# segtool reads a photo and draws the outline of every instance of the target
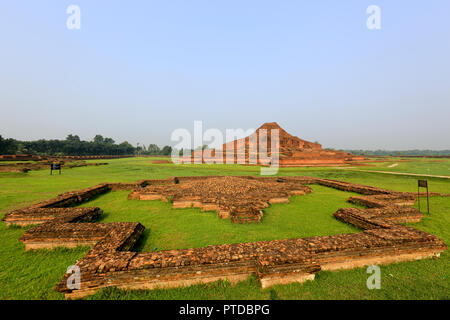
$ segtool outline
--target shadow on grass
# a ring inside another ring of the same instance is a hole
[[[144,248],[146,243],[149,238],[150,234],[150,229],[145,229],[136,243],[132,250],[134,252],[139,252],[143,251]],[[155,251],[158,249],[156,248],[155,247],[153,251]]]

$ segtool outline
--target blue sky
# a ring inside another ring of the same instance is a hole
[[[188,1],[83,1],[28,1],[16,0],[0,2],[0,132],[1,136],[27,140],[42,138],[63,138],[72,132],[89,141],[97,132],[120,142],[170,144],[170,133],[177,128],[193,129],[193,120],[202,120],[204,128],[256,128],[265,122],[277,121],[287,131],[304,139],[321,142],[324,147],[376,149],[450,149],[450,2],[446,0],[412,1],[347,0],[337,1],[192,0]],[[368,30],[366,8],[373,3],[381,8],[381,30]],[[81,8],[81,30],[68,30],[66,9],[72,3]]]

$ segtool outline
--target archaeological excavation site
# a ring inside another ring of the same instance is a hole
[[[251,176],[182,176],[159,180],[143,180],[132,183],[104,183],[85,189],[61,194],[55,198],[7,213],[2,220],[8,225],[30,226],[19,239],[25,246],[25,250],[38,250],[47,248],[64,247],[91,246],[89,252],[76,263],[81,272],[81,285],[79,289],[69,289],[67,285],[69,274],[61,274],[61,279],[54,289],[64,294],[67,299],[81,298],[95,293],[103,288],[114,287],[125,289],[147,289],[180,287],[226,279],[233,284],[246,279],[252,275],[256,276],[262,288],[314,279],[316,274],[323,269],[331,271],[356,268],[376,264],[380,265],[437,257],[448,248],[443,241],[434,235],[403,224],[420,222],[424,215],[412,206],[417,201],[417,194],[328,179],[302,176],[257,177]],[[333,214],[336,220],[353,225],[361,230],[357,233],[218,245],[189,249],[137,252],[134,247],[146,228],[139,222],[120,222],[102,223],[96,222],[103,212],[100,207],[76,207],[81,204],[108,192],[128,191],[128,201],[161,201],[169,203],[175,209],[198,208],[206,214],[216,213],[219,219],[228,219],[230,224],[264,223],[265,208],[277,203],[289,203],[292,196],[302,197],[313,192],[312,185],[316,185],[356,193],[347,200],[360,206],[340,209]],[[443,196],[434,192],[431,196]]]
[[[182,158],[183,161],[189,163],[211,163],[220,161],[224,163],[251,164],[267,165],[270,158],[278,158],[278,165],[282,167],[329,166],[341,166],[347,164],[357,164],[364,160],[364,156],[350,154],[350,153],[337,150],[323,149],[321,144],[317,142],[312,142],[301,139],[288,133],[275,122],[269,122],[262,125],[250,136],[225,143],[221,149],[203,150],[199,150],[193,151],[189,157]],[[264,146],[264,152],[260,147]],[[277,138],[273,137],[275,133]]]

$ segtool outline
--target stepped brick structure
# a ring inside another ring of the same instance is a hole
[[[163,184],[157,185],[153,184],[142,188],[137,189],[129,195],[128,199],[151,200],[161,200],[166,201],[171,200],[174,208],[198,207],[205,211],[216,211],[221,218],[231,218],[232,223],[238,223],[259,222],[263,215],[262,209],[274,203],[289,203],[289,197],[292,195],[302,195],[306,193],[312,192],[312,189],[303,185],[301,180],[290,180],[280,184],[283,178],[262,179],[250,176],[240,177],[216,177],[199,177],[199,179],[186,178],[178,178],[177,184]]]
[[[106,183],[82,190],[62,194],[55,198],[18,210],[7,213],[3,220],[8,225],[38,225],[27,230],[19,240],[25,244],[25,250],[33,249],[87,245],[93,248],[75,265],[80,268],[81,286],[78,290],[67,286],[70,275],[66,274],[54,288],[69,298],[78,298],[94,293],[102,288],[114,286],[125,289],[147,289],[176,287],[227,279],[232,283],[244,280],[252,274],[257,276],[263,288],[273,285],[312,280],[320,270],[336,270],[436,257],[448,247],[435,235],[398,224],[419,221],[423,216],[417,209],[408,206],[416,201],[415,194],[399,192],[346,182],[308,177],[177,177],[163,180],[142,180],[135,183]],[[174,207],[198,206],[207,210],[217,210],[222,219],[228,217],[220,211],[227,210],[232,221],[234,217],[241,222],[256,222],[253,212],[260,210],[274,199],[288,200],[289,196],[312,191],[305,185],[313,183],[361,194],[348,200],[368,207],[367,209],[351,208],[339,209],[334,215],[338,220],[358,226],[363,232],[348,234],[210,246],[202,248],[148,252],[131,251],[144,230],[140,223],[94,223],[102,213],[99,207],[79,208],[73,207],[103,193],[116,190],[132,190],[129,199],[173,201]]]
[[[183,162],[197,162],[212,163],[220,158],[220,152],[223,156],[222,163],[258,164],[263,165],[269,164],[272,154],[272,150],[277,150],[280,166],[318,166],[341,165],[358,161],[364,160],[364,156],[358,156],[342,151],[334,151],[322,149],[320,144],[307,141],[299,138],[288,133],[275,122],[264,124],[248,137],[232,141],[224,144],[222,150],[199,150],[192,152],[191,156],[182,158]],[[272,130],[278,130],[278,146],[272,139]],[[261,150],[259,146],[261,143],[267,150]]]

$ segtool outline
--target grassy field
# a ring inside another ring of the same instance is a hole
[[[179,249],[200,247],[212,245],[293,238],[358,232],[358,229],[350,225],[344,224],[335,219],[332,215],[339,208],[352,206],[345,200],[355,194],[319,186],[313,186],[314,193],[303,196],[292,196],[290,204],[276,204],[266,209],[261,223],[255,224],[233,224],[228,220],[220,219],[216,212],[202,212],[199,208],[179,209],[172,209],[171,204],[160,201],[133,201],[127,200],[128,191],[111,192],[92,201],[83,204],[82,206],[98,206],[104,210],[104,215],[100,222],[141,222],[146,228],[141,242],[137,247],[143,251]]]
[[[373,170],[395,172],[411,173],[431,175],[435,175],[450,176],[450,159],[446,158],[412,158],[414,159],[406,158],[386,158],[379,162],[371,162],[369,166],[356,167],[355,169],[368,170]]]
[[[313,185],[314,193],[305,196],[291,197],[291,204],[278,204],[266,209],[262,224],[232,225],[228,220],[219,220],[214,212],[202,212],[198,209],[172,209],[169,204],[157,201],[126,201],[127,192],[111,192],[82,205],[101,207],[105,213],[100,222],[125,221],[138,221],[145,225],[146,230],[138,245],[138,250],[145,251],[197,247],[213,244],[229,243],[357,232],[356,228],[337,221],[332,216],[336,209],[351,205],[345,200],[353,194]],[[88,299],[450,299],[450,256],[447,250],[439,259],[425,260],[382,266],[382,290],[368,290],[366,286],[367,273],[364,268],[335,272],[319,272],[315,280],[300,284],[284,285],[262,290],[256,279],[252,278],[233,286],[225,281],[179,289],[143,291],[124,291],[112,288],[101,291]],[[103,182],[120,182],[193,175],[257,175],[260,169],[255,167],[232,165],[190,165],[152,164],[154,158],[112,159],[107,166],[87,167],[63,170],[63,175],[50,176],[48,170],[34,171],[27,173],[0,173],[0,218],[7,212],[70,190],[76,190]],[[87,252],[89,248],[46,250],[25,253],[24,246],[18,240],[25,230],[21,228],[8,228],[0,222],[0,299],[63,299],[62,295],[54,291],[53,287],[61,278],[68,266],[73,264]],[[278,175],[305,175],[336,179],[371,185],[402,191],[417,191],[417,177],[395,176],[373,173],[346,171],[334,168],[282,168]],[[432,214],[413,226],[437,235],[446,243],[450,244],[450,198],[432,197],[430,206]],[[402,163],[389,171],[444,175],[449,161],[428,163],[429,159],[414,159],[414,161]],[[431,191],[450,194],[450,179],[428,178]],[[378,163],[376,167],[360,167],[379,170],[382,165]]]

